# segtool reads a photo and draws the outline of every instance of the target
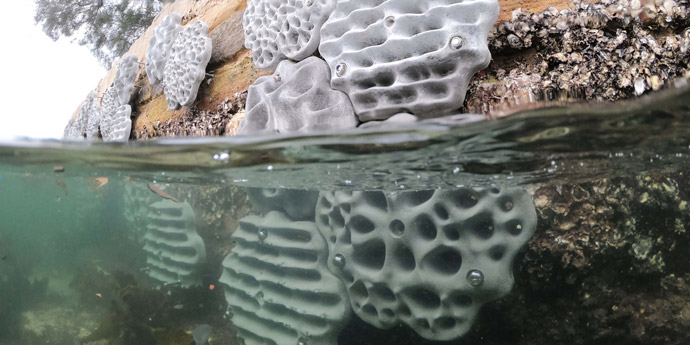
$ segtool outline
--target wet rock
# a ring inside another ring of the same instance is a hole
[[[210,64],[218,64],[227,61],[237,54],[243,47],[244,38],[242,24],[242,18],[244,11],[239,11],[234,14],[228,19],[217,27],[212,30],[209,34],[213,44]]]
[[[605,0],[593,4],[586,1],[575,1],[570,9],[559,11],[552,7],[535,14],[519,9],[513,12],[512,20],[499,24],[490,35],[489,46],[496,61],[472,82],[466,104],[466,111],[489,113],[543,101],[567,101],[580,100],[613,101],[641,95],[659,89],[668,81],[688,73],[688,47],[690,43],[686,28],[690,25],[687,1],[649,1]],[[505,105],[506,98],[512,101]]]
[[[145,140],[157,137],[187,137],[192,136],[196,137],[229,135],[230,124],[234,117],[239,112],[243,112],[246,101],[247,92],[238,92],[231,98],[227,98],[218,104],[215,112],[205,111],[200,111],[194,107],[190,108],[183,108],[180,116],[174,117],[169,119],[164,122],[159,122],[151,128],[145,125],[136,135],[138,140]]]

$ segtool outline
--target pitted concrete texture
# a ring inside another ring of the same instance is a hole
[[[183,29],[177,37],[170,50],[170,56],[165,66],[163,87],[169,109],[175,110],[193,104],[196,99],[198,90],[201,83],[205,78],[205,69],[211,57],[212,51],[212,44],[211,40],[208,36],[208,25],[200,20]]]
[[[107,137],[109,139],[112,132],[111,126],[114,122],[113,119],[116,115],[117,112],[120,105],[117,96],[116,91],[113,87],[109,87],[104,93],[102,97],[101,104],[101,118],[99,124],[101,135],[104,141],[107,141]]]
[[[83,138],[85,137],[89,119],[90,115],[89,113],[91,104],[97,96],[95,92],[91,92],[87,97],[87,98],[82,104],[79,110],[75,124],[75,128],[80,137]]]
[[[167,199],[150,204],[148,216],[148,227],[146,232],[144,249],[147,253],[147,259],[148,275],[161,284],[189,287],[201,284],[201,274],[200,267],[206,258],[206,252],[204,242],[197,232],[194,212],[188,203],[180,203]]]
[[[87,98],[82,104],[76,119],[73,123],[73,128],[70,128],[70,135],[72,140],[88,138],[89,130],[89,125],[94,117],[98,120],[99,110],[97,94],[94,90],[87,97]]]
[[[126,219],[126,223],[130,238],[139,244],[143,244],[149,223],[149,209],[152,204],[161,200],[159,196],[151,191],[145,183],[136,183],[132,182],[124,184],[123,192],[123,212],[122,216]]]
[[[384,120],[397,113],[406,112],[422,118],[436,117],[456,112],[462,107],[470,77],[489,64],[491,57],[487,44],[487,36],[498,16],[499,5],[497,0],[385,0],[381,1],[355,0],[344,0],[338,2],[334,12],[322,28],[319,51],[329,64],[332,74],[331,86],[349,95],[360,121]]]
[[[331,89],[329,84],[330,74],[328,67],[324,61],[314,56],[297,63],[289,61],[282,61],[273,75],[259,78],[249,89],[246,108],[247,115],[240,124],[239,134],[244,135],[268,133],[283,133],[316,130],[343,129],[356,127],[357,120],[350,102],[344,93]]]
[[[121,142],[128,141],[131,133],[131,117],[132,109],[129,104],[119,104],[120,101],[117,94],[117,90],[113,87],[110,87],[104,94],[101,106],[102,116],[100,122],[100,129],[102,137],[104,141],[117,141]]]
[[[129,56],[122,60],[118,68],[118,71],[112,86],[116,92],[119,105],[124,105],[129,103],[134,89],[136,80],[138,76],[140,67],[136,56]]]
[[[63,132],[63,139],[66,140],[75,141],[84,139],[81,137],[78,129],[77,122],[75,119],[70,118],[70,119]]]
[[[530,195],[522,189],[506,188],[471,189],[464,188],[455,190],[434,190],[384,193],[379,191],[365,192],[322,192],[317,207],[316,223],[329,244],[329,268],[346,283],[351,304],[356,314],[365,321],[379,328],[389,329],[401,323],[405,323],[426,339],[443,341],[457,338],[469,331],[481,306],[508,293],[513,286],[512,263],[519,250],[531,237],[536,229],[537,215]]]
[[[417,122],[419,118],[411,114],[405,113],[401,113],[392,116],[386,120],[382,121],[372,121],[366,122],[361,124],[358,128],[367,129],[375,128],[379,129],[383,129],[391,127],[413,124]]]
[[[154,31],[149,44],[146,54],[146,72],[150,85],[157,85],[161,83],[164,77],[165,66],[170,54],[170,50],[176,38],[183,28],[181,24],[182,16],[177,13],[170,13]]]
[[[254,211],[264,215],[272,211],[280,211],[285,213],[293,220],[314,220],[315,210],[316,203],[319,195],[319,191],[314,191],[291,189],[261,188],[246,188],[247,192]]]
[[[99,102],[98,95],[96,91],[92,91],[89,96],[86,103],[83,105],[87,107],[84,109],[88,114],[86,126],[84,131],[87,139],[94,139],[99,138],[99,127],[102,116],[101,107]]]
[[[253,0],[248,3],[243,20],[245,36],[245,46],[253,52],[253,58],[256,66],[263,69],[274,70],[282,60],[288,59],[300,61],[314,54],[318,48],[320,39],[320,31],[323,24],[328,18],[336,5],[337,0]]]
[[[126,104],[118,107],[113,117],[111,117],[108,125],[110,129],[109,135],[108,137],[104,137],[104,141],[119,142],[127,142],[130,137],[132,124],[131,117],[132,109],[130,105]]]
[[[327,245],[313,221],[293,221],[281,212],[274,211],[262,216],[248,216],[239,221],[239,227],[232,236],[237,244],[223,262],[223,273],[220,279],[229,308],[227,314],[246,345],[283,344],[336,345],[339,332],[347,324],[351,312],[344,284],[328,270],[326,261],[328,257]]]

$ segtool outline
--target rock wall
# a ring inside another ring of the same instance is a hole
[[[176,111],[168,110],[162,90],[152,88],[143,70],[139,77],[133,103],[133,113],[136,117],[133,121],[132,129],[134,133],[133,137],[143,139],[163,135],[167,136],[180,135],[208,135],[231,134],[232,130],[225,130],[230,124],[232,116],[243,111],[233,103],[242,102],[241,95],[257,78],[271,73],[254,67],[251,57],[251,52],[244,47],[244,38],[242,28],[242,16],[247,4],[245,0],[178,0],[173,3],[166,5],[143,36],[136,41],[124,56],[137,56],[141,62],[145,62],[146,50],[154,30],[169,13],[180,13],[183,17],[183,26],[201,19],[208,24],[211,37],[213,41],[213,53],[207,72],[215,75],[201,84],[196,104],[191,107]],[[499,21],[510,20],[513,9],[520,7],[535,11],[541,11],[551,4],[560,9],[568,7],[568,2],[563,0],[500,0],[501,10]],[[113,83],[120,61],[117,61],[109,72],[97,85],[96,90],[100,95]],[[196,124],[185,125],[189,117],[209,117],[208,121],[201,120],[196,122],[212,123],[216,128],[210,131],[197,128]],[[213,121],[213,117],[223,119],[223,124]],[[222,111],[229,107],[234,111]]]
[[[551,105],[555,102],[587,100],[610,101],[637,96],[660,89],[666,81],[685,75],[689,64],[686,44],[690,45],[690,36],[683,33],[689,23],[685,2],[680,0],[656,1],[603,0],[595,8],[588,1],[543,0],[500,0],[500,15],[489,41],[493,59],[489,67],[474,77],[465,100],[465,111],[485,114],[489,117],[501,116],[523,109]],[[239,119],[243,117],[247,89],[255,80],[271,72],[257,68],[252,61],[252,52],[244,47],[242,16],[247,4],[245,0],[178,0],[163,9],[143,36],[133,44],[126,56],[137,56],[141,62],[146,62],[145,53],[154,30],[169,13],[180,13],[183,26],[201,20],[208,24],[210,37],[213,41],[213,54],[206,71],[213,75],[203,80],[194,105],[177,110],[169,110],[163,93],[159,86],[151,87],[143,70],[139,75],[132,104],[132,139],[145,139],[162,136],[236,135]],[[616,59],[595,57],[622,53],[630,75],[624,80],[615,79],[621,73],[609,64]],[[95,89],[100,95],[113,83],[119,61]],[[590,62],[588,71],[580,67],[585,60]],[[596,20],[581,22],[578,18],[588,16]],[[592,50],[592,42],[606,42],[598,45]],[[588,77],[593,75],[608,76],[600,79]],[[623,41],[615,41],[619,35]]]

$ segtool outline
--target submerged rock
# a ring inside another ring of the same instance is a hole
[[[194,339],[195,345],[203,345],[207,344],[208,341],[212,330],[211,326],[210,326],[206,324],[203,324],[197,327],[196,327],[192,333],[193,339]]]

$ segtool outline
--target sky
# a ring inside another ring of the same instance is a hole
[[[48,38],[34,22],[34,0],[7,1],[4,7],[5,16],[0,21],[0,41],[2,45],[0,58],[0,139],[10,139],[16,137],[45,138],[61,138],[66,124],[79,105],[98,84],[107,72],[91,54],[87,48],[71,42],[67,39],[61,39],[55,42]]]

